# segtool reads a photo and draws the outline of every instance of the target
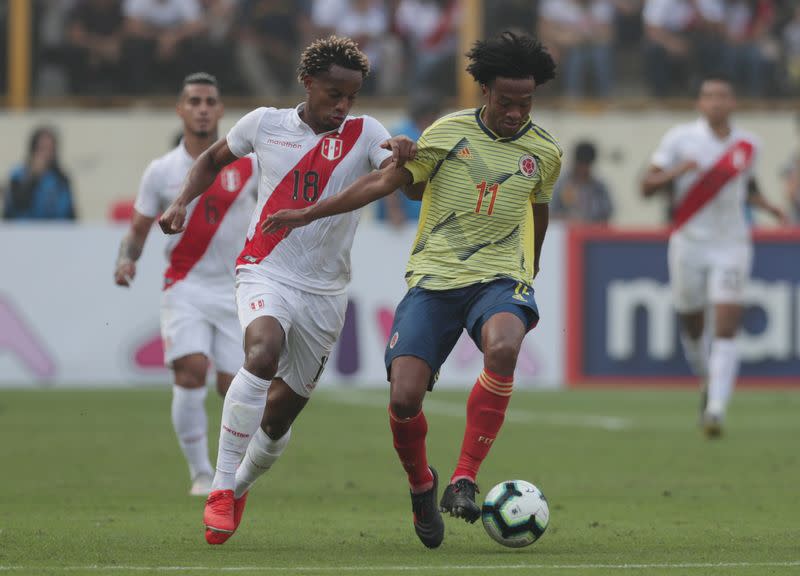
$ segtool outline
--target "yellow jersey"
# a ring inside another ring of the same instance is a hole
[[[406,277],[409,288],[416,286],[433,290],[453,289],[507,277],[530,285],[533,278],[533,232],[532,203],[548,203],[560,172],[562,151],[556,139],[530,120],[512,137],[499,137],[482,122],[480,108],[455,112],[436,121],[419,137],[417,157],[404,165],[413,176],[414,183],[428,181],[423,197],[417,234],[407,266]]]

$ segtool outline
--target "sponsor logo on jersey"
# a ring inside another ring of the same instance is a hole
[[[538,168],[538,163],[535,157],[527,154],[520,157],[519,164],[519,169],[522,175],[529,178],[534,176]]]
[[[399,332],[395,332],[392,336],[392,337],[389,344],[389,348],[392,349],[394,348],[399,338]]]
[[[237,168],[233,167],[234,168],[227,168],[223,170],[220,176],[220,182],[223,189],[228,192],[235,192],[239,190],[241,186],[241,176]]]
[[[264,300],[262,299],[257,299],[259,300],[254,300],[250,302],[250,306],[252,310],[257,311],[255,310],[260,310],[264,308]]]
[[[296,143],[283,140],[277,140],[269,137],[266,141],[268,144],[272,144],[288,148],[297,149],[302,148],[301,144]]]
[[[334,136],[324,138],[321,148],[321,153],[323,157],[330,161],[336,160],[341,156],[343,148],[343,144],[342,140]]]

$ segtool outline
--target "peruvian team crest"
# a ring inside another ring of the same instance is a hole
[[[525,154],[521,157],[519,161],[519,169],[522,174],[526,177],[532,177],[536,172],[538,168],[538,164],[536,159],[534,156]]]
[[[328,137],[323,140],[321,148],[321,153],[327,160],[332,161],[337,159],[341,156],[343,148],[343,144],[342,140],[336,137]]]
[[[224,190],[228,192],[236,192],[241,187],[241,177],[239,171],[235,168],[225,168],[220,175],[220,182]]]

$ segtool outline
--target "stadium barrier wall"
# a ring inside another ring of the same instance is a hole
[[[59,129],[62,164],[69,173],[76,193],[78,213],[83,221],[105,222],[111,203],[135,197],[142,173],[150,161],[170,149],[180,129],[180,123],[173,111],[133,108],[125,110],[36,110],[24,113],[0,113],[4,138],[0,139],[0,176],[5,180],[11,168],[23,159],[30,133],[38,124],[49,123]],[[662,222],[667,209],[660,200],[645,201],[638,192],[637,182],[660,138],[674,123],[692,121],[697,115],[691,111],[679,112],[662,110],[614,111],[591,113],[537,108],[533,111],[535,121],[557,137],[564,150],[564,170],[571,166],[574,145],[578,140],[589,139],[597,145],[598,155],[595,170],[607,183],[615,207],[613,223],[619,226],[656,226]],[[737,115],[737,125],[754,132],[763,142],[763,153],[759,155],[757,171],[764,193],[775,201],[782,202],[780,173],[797,146],[794,116],[790,110],[743,111]],[[354,113],[371,114],[391,129],[403,116],[403,110],[372,110],[363,108],[357,104]],[[247,110],[228,109],[221,123],[220,134],[224,134]]]
[[[683,357],[679,339],[677,319],[672,307],[667,270],[667,231],[618,231],[594,228],[572,228],[567,235],[568,255],[566,326],[566,377],[571,384],[586,386],[635,384],[696,384]],[[742,361],[740,382],[745,385],[800,386],[800,231],[761,231],[754,233],[755,247],[752,277],[746,292],[746,310],[739,339]]]
[[[0,387],[16,387],[168,385],[171,376],[164,368],[159,329],[159,305],[165,236],[156,228],[150,234],[131,289],[114,286],[112,279],[113,264],[125,227],[110,225],[15,225],[0,225]],[[327,364],[321,384],[385,386],[384,349],[390,330],[394,308],[405,292],[404,267],[415,233],[413,226],[400,230],[365,221],[358,230],[352,253],[352,279],[346,325],[339,343]],[[542,318],[535,331],[526,338],[518,365],[516,387],[556,387],[564,381],[563,335],[565,232],[558,223],[552,224],[544,250],[542,272],[535,287]],[[437,386],[471,386],[482,366],[481,354],[467,336],[461,338],[445,367]]]

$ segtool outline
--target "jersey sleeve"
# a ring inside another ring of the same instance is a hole
[[[538,204],[546,204],[550,202],[553,196],[553,192],[561,171],[561,153],[560,149],[555,149],[553,155],[546,158],[541,159],[541,168],[542,172],[539,184],[533,191],[531,197],[532,202]]]
[[[365,128],[368,145],[368,153],[371,166],[375,169],[378,169],[384,161],[392,156],[392,151],[381,148],[382,144],[391,137],[386,128],[379,122],[373,118],[367,116],[365,119]]]
[[[161,210],[161,197],[160,192],[163,187],[163,184],[157,162],[153,161],[146,169],[142,177],[134,208],[137,212],[146,217],[155,218]]]
[[[252,111],[241,118],[231,129],[228,133],[226,139],[228,146],[232,153],[238,157],[242,157],[253,152],[259,126],[264,115],[268,109],[263,107]]]
[[[677,162],[679,149],[678,148],[681,138],[680,132],[678,127],[672,129],[665,134],[651,158],[651,164],[656,167],[662,169],[667,169],[671,167]]]
[[[413,183],[427,181],[436,168],[446,157],[450,148],[446,145],[450,139],[445,122],[436,122],[425,130],[417,142],[417,155],[414,160],[407,162],[404,166],[413,175]]]

